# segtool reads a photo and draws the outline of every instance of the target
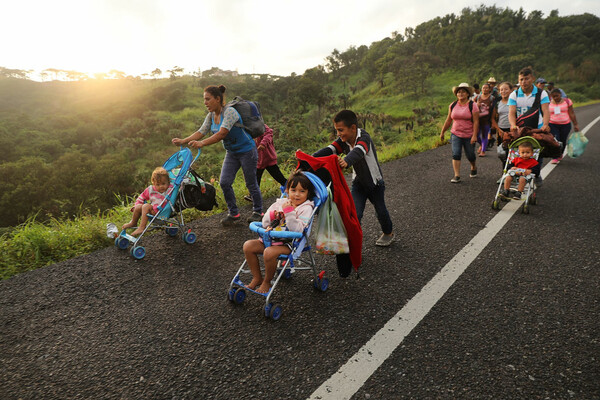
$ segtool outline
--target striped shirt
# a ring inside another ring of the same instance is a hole
[[[357,181],[365,190],[369,191],[373,189],[383,178],[380,166],[378,162],[375,146],[369,134],[362,129],[358,129],[356,139],[354,144],[345,143],[339,137],[331,144],[313,154],[314,157],[321,157],[333,154],[346,154],[345,160],[349,167],[353,167],[353,181]]]

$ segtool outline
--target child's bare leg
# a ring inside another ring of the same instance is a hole
[[[512,182],[512,175],[511,177],[510,175],[505,178],[504,187],[507,190],[509,190],[511,186]]]
[[[261,241],[257,239],[253,239],[245,242],[243,246],[244,255],[253,277],[252,281],[246,286],[247,288],[254,289],[263,282],[262,273],[261,275],[260,266],[257,254],[263,253],[265,249],[264,245]]]
[[[138,204],[134,206],[133,211],[132,217],[130,221],[122,226],[122,230],[136,226],[137,223],[140,217],[142,209],[143,204]]]
[[[263,255],[265,266],[265,277],[260,287],[256,291],[260,293],[267,293],[271,288],[271,281],[274,277],[276,270],[278,260],[277,259],[279,255],[285,254],[289,254],[291,250],[286,246],[281,245],[279,246],[271,246],[265,249]]]
[[[522,176],[522,177],[519,178],[518,191],[522,193],[524,190],[526,182],[526,178]]]
[[[148,203],[142,205],[141,210],[141,216],[139,224],[137,229],[130,234],[134,236],[138,235],[142,233],[146,227],[148,220],[148,216],[147,214],[149,213],[154,215],[154,211],[152,205]]]

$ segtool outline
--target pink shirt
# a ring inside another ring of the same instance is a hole
[[[463,138],[468,138],[472,137],[473,133],[473,129],[472,114],[469,108],[469,104],[461,105],[458,101],[451,113],[451,117],[453,121],[451,132],[458,137]],[[477,103],[473,102],[472,113],[479,112],[479,110]]]
[[[550,101],[549,108],[550,118],[549,122],[555,124],[567,124],[571,122],[568,112],[568,108],[574,103],[568,98],[564,98],[558,105]]]

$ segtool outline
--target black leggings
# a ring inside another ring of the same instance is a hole
[[[257,169],[257,173],[256,174],[258,185],[260,186],[261,179],[264,171],[266,169],[269,173],[281,186],[285,186],[287,180],[282,173],[279,168],[277,164],[271,166],[269,166],[263,169]]]

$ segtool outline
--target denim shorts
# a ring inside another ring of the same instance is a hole
[[[461,138],[453,134],[452,133],[451,138],[452,156],[453,160],[461,160],[462,148],[464,148],[466,158],[471,162],[474,162],[476,159],[474,148],[474,144],[471,144],[471,137],[465,138]]]

